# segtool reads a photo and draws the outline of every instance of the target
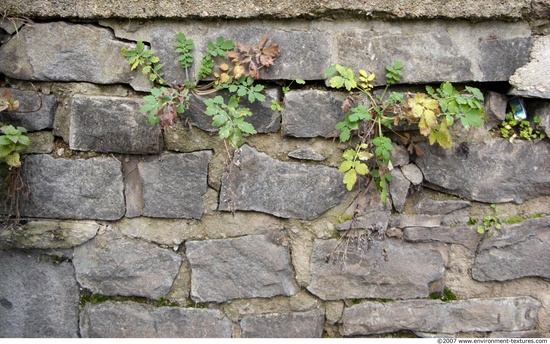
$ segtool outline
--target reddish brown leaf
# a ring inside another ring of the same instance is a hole
[[[414,146],[416,154],[416,155],[420,157],[424,155],[424,152],[416,145]]]
[[[263,49],[268,39],[268,36],[265,34],[263,34],[259,44],[258,47],[261,51]]]
[[[353,105],[354,102],[352,97],[350,96],[348,96],[343,102],[341,107],[342,113],[346,113],[350,110]]]

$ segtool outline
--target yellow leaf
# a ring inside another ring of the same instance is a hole
[[[420,118],[423,117],[424,109],[425,108],[421,105],[419,104],[415,104],[412,110],[413,114],[416,118]]]
[[[225,63],[224,63],[220,65],[219,64],[219,68],[221,71],[225,71],[224,72],[229,70],[229,66]]]
[[[220,76],[220,82],[222,83],[224,83],[228,82],[230,77],[229,76],[227,73],[222,73]]]
[[[435,110],[439,108],[439,104],[437,100],[433,99],[425,99],[423,103],[424,107],[431,110]]]
[[[234,67],[233,72],[234,77],[236,80],[240,79],[240,77],[244,75],[245,70],[244,66],[240,65],[238,65]]]
[[[424,116],[426,123],[429,128],[435,127],[438,123],[437,124],[437,119],[434,112],[431,110],[424,110]]]

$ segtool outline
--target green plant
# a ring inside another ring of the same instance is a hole
[[[121,48],[123,56],[127,58],[132,70],[136,69],[138,66],[142,66],[142,73],[145,75],[149,74],[149,80],[153,82],[158,82],[159,84],[163,84],[164,80],[162,77],[163,73],[160,71],[162,67],[159,58],[155,56],[153,51],[145,48],[145,45],[141,40],[136,43],[135,49],[131,49]]]
[[[477,227],[477,232],[480,234],[484,234],[486,233],[488,237],[492,237],[494,235],[494,231],[493,229],[499,230],[501,228],[502,224],[503,221],[499,218],[496,215],[498,213],[498,208],[496,204],[491,204],[491,208],[495,211],[495,215],[489,215],[485,216],[484,216],[482,224]]]
[[[171,126],[177,119],[177,114],[183,114],[189,107],[189,88],[170,88],[160,87],[160,88],[151,88],[151,95],[145,96],[144,98],[145,104],[141,106],[140,111],[149,115],[148,120],[151,125],[162,124],[160,125],[164,128]]]
[[[185,33],[179,32],[176,36],[177,41],[173,45],[175,50],[178,54],[178,60],[180,63],[181,67],[185,70],[186,74],[187,80],[189,80],[188,70],[192,65],[194,59],[191,51],[195,48],[193,40],[186,38]]]
[[[235,46],[234,42],[230,40],[226,40],[221,36],[216,39],[215,43],[211,41],[207,43],[207,51],[203,57],[199,68],[198,77],[199,79],[203,79],[207,77],[212,73],[214,66],[214,58],[219,56],[220,57],[226,57],[227,51],[233,50]]]
[[[15,128],[13,125],[4,125],[0,127],[1,134],[0,137],[0,163],[4,162],[11,167],[21,167],[21,161],[20,154],[27,150],[30,144],[30,139],[24,134],[28,131],[22,127]]]
[[[511,143],[514,139],[518,138],[526,140],[530,140],[539,138],[543,139],[546,135],[539,129],[539,125],[541,122],[541,118],[536,115],[533,119],[533,123],[532,123],[526,119],[519,119],[514,117],[513,113],[507,113],[504,121],[500,125],[498,129],[503,138],[508,138]]]
[[[431,145],[437,143],[444,148],[449,148],[452,144],[449,128],[458,120],[466,128],[483,125],[483,94],[477,88],[469,87],[459,91],[450,82],[443,83],[435,90],[429,86],[425,87],[427,93],[407,94],[388,92],[389,87],[400,81],[403,74],[404,63],[398,61],[391,66],[386,67],[386,85],[381,92],[375,94],[373,82],[377,76],[362,69],[357,75],[352,69],[337,64],[329,67],[325,73],[332,88],[348,90],[350,94],[344,101],[342,105],[343,120],[336,125],[341,143],[351,141],[356,136],[360,144],[355,144],[354,156],[371,156],[366,163],[368,174],[374,181],[377,189],[381,191],[381,200],[386,201],[388,186],[391,181],[392,160],[390,152],[394,149],[391,139],[384,134],[383,128],[393,132],[393,127],[403,121],[409,124],[417,124],[421,134],[427,137]],[[366,170],[361,166],[359,172],[349,167],[354,160],[346,149],[344,160],[340,166],[340,171],[345,172],[344,181],[348,190],[352,189],[360,173]],[[409,152],[421,153],[409,135],[400,135],[408,145]]]
[[[435,300],[440,300],[444,302],[446,302],[458,300],[457,296],[450,290],[446,288],[444,288],[443,292],[439,292],[431,293],[429,296],[430,299]]]

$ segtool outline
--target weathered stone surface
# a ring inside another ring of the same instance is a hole
[[[121,167],[120,162],[113,158],[93,158],[86,160],[77,160],[55,159],[47,155],[28,155],[23,166],[25,182],[30,191],[28,199],[24,200],[20,206],[22,216],[39,217],[54,219],[81,219],[116,220],[124,216],[124,200]]]
[[[54,144],[54,135],[49,131],[42,131],[38,132],[32,132],[27,134],[27,135],[31,141],[30,145],[28,150],[29,154],[47,154],[52,153],[55,147]]]
[[[179,255],[168,249],[160,248],[153,244],[127,238],[111,230],[99,234],[93,239],[74,249],[74,256],[73,263],[75,267],[76,277],[81,286],[95,293],[106,295],[139,296],[155,299],[159,299],[167,294],[179,270],[182,259]]]
[[[413,185],[419,185],[421,184],[423,180],[423,176],[421,171],[416,165],[411,163],[412,164],[407,164],[403,166],[401,166],[401,173],[402,171],[404,177],[410,181]]]
[[[533,18],[542,19],[548,19],[550,16],[550,2],[547,0],[533,0],[531,3],[531,7],[532,11],[531,15]]]
[[[42,130],[45,129],[51,129],[53,125],[54,115],[57,105],[56,97],[52,95],[46,95],[31,91],[23,91],[16,89],[5,89],[12,94],[15,100],[19,101],[19,105],[18,112],[11,113],[3,112],[1,113],[2,123],[25,127],[29,132]]]
[[[323,332],[324,320],[324,313],[321,309],[305,312],[296,312],[281,314],[277,313],[249,316],[245,317],[241,320],[242,338],[321,338]]]
[[[39,220],[37,221],[31,221],[23,225],[19,228],[14,228],[0,232],[0,240],[18,248],[34,248],[45,249],[70,248],[81,244],[93,238],[101,227],[101,225],[94,221],[61,221]]]
[[[480,242],[481,237],[477,232],[475,227],[469,226],[464,226],[462,227],[437,227],[433,228],[419,227],[409,227],[404,229],[403,233],[405,241],[416,242],[439,242],[451,244],[461,244],[471,250],[475,250]]]
[[[219,337],[230,338],[232,331],[231,321],[223,315],[219,310],[169,307],[155,307],[150,305],[131,302],[108,302],[96,304],[87,303],[81,315],[80,328],[82,337],[87,338],[215,338]]]
[[[400,212],[403,210],[408,194],[411,183],[408,179],[404,176],[399,167],[392,169],[391,174],[392,180],[389,186],[389,193],[390,193],[393,205],[396,211]]]
[[[533,116],[537,116],[541,118],[541,122],[539,123],[539,127],[544,130],[547,137],[550,137],[550,101],[546,100],[535,101],[529,102],[527,106],[527,110],[528,114]]]
[[[387,23],[371,22],[352,30],[345,30],[336,35],[337,45],[337,62],[355,70],[367,68],[378,76],[384,76],[386,72],[385,67],[392,65],[397,61],[405,62],[404,75],[401,82],[410,83],[422,83],[444,81],[458,82],[471,81],[507,81],[517,68],[527,62],[531,45],[531,33],[527,23],[482,22],[478,23],[462,22],[426,21],[422,22],[412,22],[392,23],[389,27]],[[378,77],[375,82],[379,84],[385,83],[384,77]]]
[[[253,115],[244,119],[248,122],[252,124],[258,133],[263,133],[278,132],[281,122],[281,115],[279,111],[275,111],[270,108],[272,100],[280,101],[281,95],[281,89],[277,87],[265,88],[264,94],[267,99],[263,102],[256,101],[250,104],[247,96],[241,97],[240,104],[250,110]],[[208,131],[217,131],[218,129],[212,125],[212,118],[202,113],[207,109],[204,100],[220,95],[225,99],[226,104],[230,97],[229,92],[221,91],[220,92],[209,96],[201,96],[190,94],[190,100],[194,106],[190,107],[181,117],[186,121],[189,119],[191,123],[203,130]]]
[[[515,225],[504,225],[493,237],[485,238],[476,256],[472,271],[473,278],[480,281],[504,281],[524,277],[541,277],[550,280],[550,217],[536,219],[529,219]]]
[[[142,216],[173,218],[191,218],[200,219],[204,211],[204,206],[202,202],[202,196],[207,190],[207,179],[208,165],[212,155],[211,151],[202,151],[193,153],[179,154],[166,154],[158,158],[154,157],[138,163],[138,168],[141,179],[143,203]]]
[[[174,247],[179,246],[188,236],[192,230],[191,225],[187,224],[187,220],[175,219],[162,219],[146,217],[130,218],[125,217],[112,226],[126,236],[140,239],[164,245],[170,245]]]
[[[502,94],[494,92],[489,91],[484,94],[484,110],[487,117],[485,124],[487,129],[491,129],[501,124],[501,122],[505,120],[506,111],[508,104],[508,97]]]
[[[366,229],[376,231],[383,231],[387,229],[390,219],[391,211],[374,211],[362,216],[359,216],[353,220],[349,220],[337,226],[337,230],[360,229]]]
[[[74,150],[121,153],[126,154],[158,154],[162,146],[162,136],[160,126],[153,126],[148,123],[147,116],[138,110],[143,103],[142,99],[117,97],[97,96],[76,95],[72,98],[71,113],[71,119],[69,133],[69,140],[70,148]]]
[[[231,299],[265,297],[271,297],[277,295],[284,295],[288,296],[296,294],[299,290],[295,280],[290,259],[290,253],[288,248],[276,243],[276,239],[263,235],[255,235],[231,239],[196,241],[190,241],[186,243],[186,254],[191,266],[192,275],[191,288],[191,298],[198,302],[223,302]]]
[[[336,133],[335,125],[344,119],[341,108],[342,103],[346,96],[345,94],[311,89],[313,90],[304,90],[290,91],[284,95],[284,101],[282,129],[282,134],[287,136],[302,137],[309,137],[326,136]]]
[[[373,241],[359,248],[350,244],[346,252],[335,249],[338,244],[337,240],[315,240],[311,266],[312,276],[311,283],[307,289],[314,294],[324,300],[332,300],[362,298],[414,298],[427,297],[429,293],[429,283],[442,279],[444,274],[444,261],[440,254],[421,244],[411,246],[389,239],[383,241]]]
[[[409,159],[410,157],[408,151],[402,146],[394,143],[393,145],[394,149],[390,151],[391,158],[392,160],[393,166],[404,166],[408,164],[409,164]]]
[[[52,338],[67,337],[77,338],[78,334],[78,320],[79,288],[76,282],[73,268],[70,263],[66,262],[55,264],[35,254],[25,253],[18,251],[0,251],[0,314],[0,337],[7,338],[13,338],[48,337]]]
[[[396,218],[392,219],[390,226],[401,228],[414,227],[436,227],[441,226],[442,216],[436,215],[400,215]]]
[[[550,154],[550,142],[545,140],[538,142],[517,140],[512,143],[503,139],[496,139],[483,142],[475,142],[469,143],[469,155],[454,149],[445,150],[438,146],[421,145],[424,156],[416,158],[416,164],[422,169],[427,186],[472,200],[490,203],[495,203],[515,201],[517,203],[539,196],[550,194],[550,162],[547,158]]]
[[[300,148],[288,153],[288,156],[297,159],[304,160],[321,161],[325,160],[325,157],[320,153],[319,153],[310,147],[300,147]]]
[[[431,198],[426,195],[422,195],[419,200],[415,204],[413,208],[416,214],[439,215],[443,215],[448,214],[454,211],[469,207],[471,203],[467,201],[459,200],[435,200]]]
[[[530,57],[529,62],[520,68],[516,70],[514,74],[510,77],[510,82],[513,87],[510,93],[516,95],[528,97],[550,98],[550,35],[535,37]]]
[[[342,320],[343,328],[341,333],[345,336],[362,335],[395,332],[402,330],[453,334],[463,332],[523,331],[533,329],[536,325],[538,308],[540,308],[540,302],[530,297],[511,297],[509,298],[475,299],[447,302],[428,300],[413,300],[384,303],[376,302],[367,302],[346,308]]]
[[[249,4],[233,0],[227,1],[223,8],[214,3],[192,0],[182,6],[177,3],[166,2],[159,6],[140,7],[128,0],[114,2],[99,0],[91,2],[83,2],[74,0],[61,3],[57,8],[52,8],[50,2],[45,0],[6,0],[0,6],[1,10],[11,9],[7,13],[13,13],[17,8],[19,14],[34,17],[74,17],[94,19],[101,18],[189,18],[197,17],[208,18],[244,18],[265,17],[280,18],[303,17],[329,17],[344,13],[368,18],[375,17],[386,17],[415,19],[424,18],[468,18],[472,19],[491,18],[499,18],[518,19],[523,18],[524,14],[531,12],[530,0],[514,0],[506,1],[490,0],[482,3],[474,0],[455,2],[450,2],[443,0],[432,1],[412,6],[408,0],[396,0],[389,2],[385,0],[374,0],[367,3],[359,0],[353,0],[342,3],[334,2],[322,2],[311,0],[297,2],[288,0],[275,3],[270,2]],[[540,2],[545,0],[536,0]]]
[[[232,166],[230,173],[223,174],[219,208],[224,211],[239,210],[249,210],[263,212],[286,218],[313,219],[342,201],[347,192],[344,185],[341,181],[342,175],[336,169],[323,166],[316,166],[294,163],[287,163],[278,161],[246,145],[241,146],[240,167]]]
[[[108,29],[96,27],[92,25],[72,24],[64,22],[52,22],[50,23],[35,23],[31,26],[25,26],[7,43],[0,49],[0,72],[12,78],[27,80],[62,81],[82,81],[103,84],[107,84],[131,82],[133,78],[139,74],[131,71],[127,62],[121,52],[121,48],[133,49],[134,45],[115,40],[112,33]]]

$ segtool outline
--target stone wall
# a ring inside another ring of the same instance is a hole
[[[301,1],[299,7],[285,1],[246,5],[236,0],[225,3],[232,11],[223,12],[214,2],[189,1],[187,6],[175,6],[175,2],[157,1],[152,6],[96,1],[85,2],[7,1],[0,9],[31,18],[34,23],[4,19],[0,31],[0,70],[4,85],[22,104],[20,111],[40,110],[32,113],[2,114],[2,122],[26,126],[33,142],[20,173],[29,192],[19,205],[20,224],[4,223],[0,236],[0,337],[283,337],[402,336],[534,337],[550,336],[550,140],[508,141],[489,131],[504,119],[508,96],[523,96],[530,115],[539,115],[548,136],[550,132],[550,39],[547,1],[490,1],[481,8],[478,1],[425,1],[421,6],[399,1],[348,2],[345,6],[332,1]],[[389,202],[383,203],[374,188],[347,191],[338,170],[344,145],[329,138],[342,116],[339,105],[347,95],[327,89],[323,71],[334,62],[382,74],[396,59],[405,62],[405,75],[397,89],[416,91],[420,86],[448,81],[478,86],[485,92],[487,120],[483,128],[466,131],[454,127],[455,146],[448,150],[422,143],[423,156],[411,155],[395,141]],[[259,133],[248,138],[229,166],[227,153],[208,117],[191,110],[167,132],[149,124],[139,108],[152,85],[140,73],[132,72],[120,51],[143,39],[160,56],[167,83],[182,83],[185,77],[171,44],[180,30],[196,42],[195,61],[200,59],[208,41],[219,36],[252,45],[265,33],[283,50],[275,65],[261,75],[268,103],[252,107],[252,122]],[[475,231],[485,216],[496,214],[489,204],[497,204],[497,215],[505,224],[490,238]],[[280,88],[298,77],[307,81],[284,94]],[[271,99],[283,101],[282,112],[270,109]]]

